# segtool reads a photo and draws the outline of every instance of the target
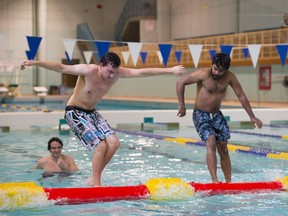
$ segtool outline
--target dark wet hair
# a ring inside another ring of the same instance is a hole
[[[114,68],[118,68],[120,66],[121,62],[120,58],[119,57],[116,53],[112,52],[106,52],[108,53],[104,54],[100,61],[100,62],[102,65],[103,66],[107,66],[109,64]]]
[[[213,57],[212,61],[212,65],[215,64],[218,69],[220,65],[223,69],[229,70],[227,69],[229,69],[231,60],[229,55],[227,54],[222,53],[218,53]]]
[[[50,152],[51,148],[51,143],[55,141],[59,143],[60,143],[60,144],[63,149],[63,144],[62,140],[57,137],[52,137],[48,142],[48,147],[47,148]]]

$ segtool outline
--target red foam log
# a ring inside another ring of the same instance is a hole
[[[276,191],[280,191],[284,190],[283,187],[282,183],[277,181],[272,181],[270,182],[243,182],[239,183],[235,182],[231,183],[196,183],[192,182],[190,183],[194,188],[196,193],[199,192],[204,192],[210,194],[208,195],[221,194],[229,194],[248,192],[257,192],[273,190]]]
[[[131,200],[142,199],[146,198],[150,195],[148,188],[144,185],[140,185],[136,186],[124,186],[102,187],[98,187],[76,188],[44,188],[45,193],[46,192],[48,200],[55,200],[57,204],[75,204],[80,203],[97,202],[106,201],[127,200]]]

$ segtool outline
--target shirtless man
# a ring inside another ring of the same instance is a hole
[[[124,78],[141,77],[162,74],[169,74],[173,73],[176,76],[180,76],[187,72],[183,66],[176,66],[169,68],[150,68],[136,69],[120,67],[121,62],[119,57],[116,53],[108,52],[102,58],[99,65],[94,64],[86,65],[88,64],[66,65],[54,62],[34,61],[24,60],[21,65],[21,69],[33,65],[58,72],[67,74],[78,75],[78,79],[74,91],[67,104],[65,115],[67,122],[84,147],[89,151],[95,150],[92,161],[92,168],[93,172],[89,184],[95,186],[101,186],[101,174],[106,165],[107,165],[119,147],[120,143],[115,133],[106,121],[95,109],[96,105],[109,90],[113,84],[117,82],[119,78]]]
[[[38,160],[37,165],[36,163],[35,169],[43,169],[45,174],[46,175],[50,175],[54,173],[69,173],[78,171],[78,167],[76,165],[74,160],[71,156],[62,154],[63,144],[62,140],[56,137],[52,137],[48,142],[48,146],[47,148],[50,152],[51,154]]]
[[[213,182],[218,182],[217,171],[217,165],[216,148],[220,157],[221,167],[225,177],[226,182],[231,182],[231,163],[227,147],[227,143],[230,136],[229,128],[225,119],[220,109],[222,101],[228,86],[231,86],[234,92],[237,96],[242,106],[248,114],[253,125],[261,128],[263,124],[262,121],[255,117],[248,100],[235,74],[229,70],[230,64],[230,58],[228,54],[218,53],[213,57],[211,68],[200,69],[190,73],[178,80],[176,86],[176,90],[179,103],[178,116],[182,117],[186,115],[185,101],[184,96],[186,85],[197,83],[197,93],[193,115],[193,121],[197,131],[201,139],[206,142],[206,162]]]

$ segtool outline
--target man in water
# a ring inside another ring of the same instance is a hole
[[[47,146],[48,152],[49,150],[51,154],[40,159],[38,161],[35,167],[35,169],[43,169],[44,171],[43,175],[46,176],[52,175],[55,173],[70,173],[78,171],[78,168],[74,160],[71,156],[63,154],[62,155],[63,144],[62,140],[56,137],[52,137],[48,142],[48,148]]]
[[[78,78],[74,91],[67,104],[65,111],[65,115],[67,122],[84,147],[89,151],[94,150],[92,165],[93,172],[88,184],[95,186],[101,186],[101,174],[106,165],[108,164],[119,147],[120,143],[115,133],[104,118],[94,109],[102,98],[117,81],[120,78],[128,78],[149,76],[163,74],[169,74],[173,73],[176,76],[182,75],[187,72],[183,66],[176,66],[168,68],[147,68],[137,69],[120,67],[121,62],[119,57],[116,53],[108,52],[101,59],[99,65],[94,64],[86,65],[88,64],[66,65],[56,62],[34,61],[24,60],[21,65],[21,69],[23,69],[27,66],[38,66],[49,70],[53,70],[60,73],[64,73],[78,76]]]
[[[235,74],[229,70],[231,60],[228,54],[218,53],[213,57],[211,68],[203,68],[190,73],[178,80],[176,86],[176,90],[179,103],[178,116],[182,117],[186,115],[186,111],[184,95],[185,91],[185,86],[197,83],[197,93],[193,115],[193,121],[196,129],[202,141],[206,141],[206,162],[213,182],[218,182],[217,171],[217,165],[216,148],[220,157],[221,167],[225,177],[226,182],[231,182],[231,163],[227,147],[227,143],[230,138],[230,131],[226,121],[220,109],[223,98],[224,98],[227,87],[231,86],[238,99],[250,118],[250,120],[254,126],[261,128],[263,124],[262,121],[255,117],[248,100]]]

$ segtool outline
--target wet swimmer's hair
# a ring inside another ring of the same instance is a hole
[[[109,63],[113,68],[117,68],[121,65],[121,61],[120,58],[116,53],[112,52],[108,52],[101,58],[100,63],[103,66],[107,66]]]
[[[57,137],[53,137],[48,141],[48,145],[47,148],[50,152],[51,148],[51,143],[56,141],[56,142],[60,143],[60,144],[63,149],[63,144],[62,140]]]
[[[218,68],[222,67],[223,69],[227,70],[229,69],[231,60],[229,55],[227,54],[222,53],[218,53],[213,57],[212,62],[212,66],[214,63],[217,67]]]

